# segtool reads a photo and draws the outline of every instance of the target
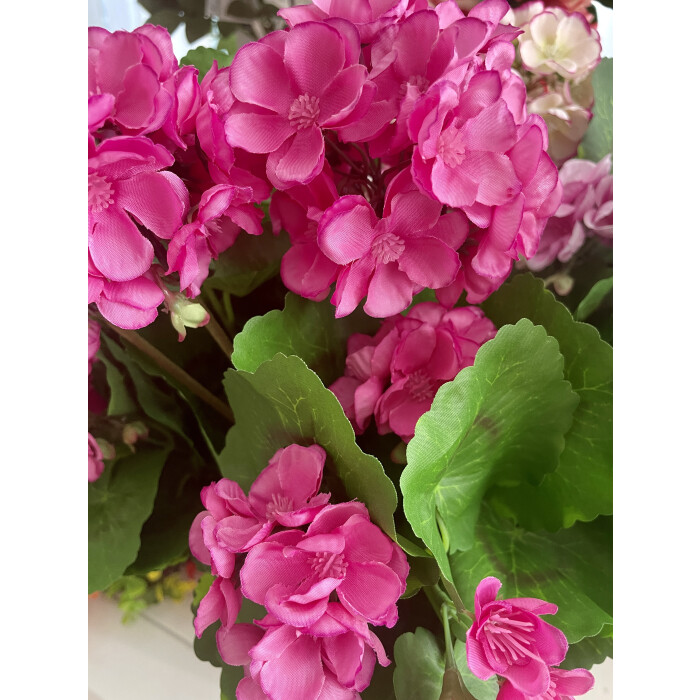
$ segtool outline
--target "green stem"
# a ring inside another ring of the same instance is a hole
[[[465,616],[472,621],[474,620],[473,614],[468,611],[454,585],[441,574],[441,580],[451,600],[451,601],[458,613]]]
[[[229,360],[233,352],[233,344],[222,327],[218,322],[213,314],[210,313],[210,320],[205,326],[212,337],[217,344]]]
[[[156,348],[134,331],[122,329],[106,321],[102,321],[121,337],[150,358],[165,372],[229,421],[234,424],[234,418],[231,409],[187,373],[179,367]]]
[[[456,665],[454,657],[452,640],[452,636],[449,619],[449,609],[447,605],[442,605],[441,614],[445,638],[446,656],[446,668],[454,668]]]

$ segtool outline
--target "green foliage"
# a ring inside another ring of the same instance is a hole
[[[265,230],[259,237],[241,233],[233,246],[219,256],[213,274],[208,277],[204,284],[204,288],[219,289],[240,297],[248,295],[259,286],[279,273],[281,258],[289,247],[288,235],[284,232],[277,236],[273,235],[269,226],[265,224]]]
[[[579,157],[596,162],[613,151],[613,58],[603,58],[593,74],[592,80],[595,102],[593,108],[593,117],[579,149]]]
[[[348,498],[356,498],[366,504],[374,522],[392,537],[396,537],[392,515],[398,503],[395,488],[376,458],[365,453],[357,446],[353,429],[336,398],[322,383],[318,376],[298,357],[278,354],[269,361],[262,363],[254,373],[232,370],[227,371],[224,378],[224,386],[237,423],[229,430],[220,460],[223,475],[238,482],[245,491],[279,448],[295,443],[306,445],[315,443],[324,448],[328,455],[323,479],[338,499],[344,490]]]
[[[107,412],[108,416],[119,416],[128,414],[137,410],[137,406],[130,395],[125,383],[123,374],[118,367],[107,358],[104,352],[100,352],[98,356],[99,360],[103,362],[106,370],[106,376],[110,392],[109,402]]]
[[[612,624],[612,551],[611,518],[603,516],[590,523],[580,523],[554,534],[543,532],[528,532],[497,516],[488,506],[484,506],[477,528],[475,545],[469,550],[450,555],[450,563],[457,588],[463,600],[471,602],[478,583],[487,576],[497,576],[503,584],[498,598],[529,597],[542,599],[560,606],[556,617],[547,620],[565,632],[570,645],[586,637],[597,636],[604,626]]]
[[[181,66],[188,65],[192,65],[196,67],[198,71],[198,78],[200,83],[212,66],[214,61],[216,61],[219,69],[229,66],[234,58],[227,51],[205,47],[198,47],[189,51],[180,61]]]
[[[432,633],[421,627],[417,627],[414,633],[409,632],[402,635],[396,640],[393,653],[395,665],[393,677],[394,692],[397,700],[439,700],[441,693],[445,664],[443,653],[440,649]]]
[[[467,689],[476,700],[496,700],[499,688],[496,675],[486,682],[476,677],[468,668],[466,656],[466,645],[464,641],[460,640],[455,642],[454,649],[454,656],[458,670]]]
[[[497,326],[512,323],[521,318],[527,318],[545,328],[548,334],[557,340],[564,359],[564,375],[580,398],[571,428],[565,436],[566,443],[555,472],[547,474],[540,485],[521,483],[512,488],[494,489],[490,495],[491,501],[525,528],[534,530],[544,528],[551,531],[570,526],[578,520],[591,520],[599,515],[612,513],[612,348],[601,339],[596,329],[588,324],[574,321],[570,311],[545,289],[542,281],[528,274],[515,277],[495,293],[482,305],[487,315]]]
[[[605,625],[599,635],[592,637],[587,637],[577,643],[570,646],[566,657],[560,667],[568,669],[583,668],[590,669],[593,665],[603,663],[605,659],[613,657],[613,648],[612,625]]]
[[[415,436],[407,448],[408,463],[400,479],[405,515],[417,535],[423,539],[436,558],[444,575],[452,581],[446,553],[470,549],[474,542],[474,529],[484,494],[493,484],[529,482],[535,484],[556,467],[578,398],[563,377],[563,360],[556,341],[524,318],[514,326],[503,327],[496,336],[479,350],[473,367],[464,368],[455,379],[440,388],[430,410],[418,420]]]
[[[315,302],[304,299],[290,292],[286,296],[284,309],[271,311],[264,315],[250,319],[241,332],[234,339],[233,363],[237,369],[253,373],[262,362],[269,360],[278,352],[301,357],[307,365],[317,373],[325,384],[329,384],[343,374],[349,336],[354,333],[375,333],[379,325],[377,320],[369,317],[360,310],[343,319],[335,319],[333,306],[327,301]]]
[[[584,321],[594,312],[598,309],[602,302],[613,289],[613,276],[600,280],[594,284],[577,308],[574,316],[577,321]]]
[[[161,471],[170,448],[150,449],[141,445],[136,453],[117,461],[109,473],[105,472],[96,482],[88,484],[88,592],[100,591],[118,579],[136,558],[140,547],[140,533],[143,524],[151,513]]]

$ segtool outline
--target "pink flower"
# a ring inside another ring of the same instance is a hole
[[[363,307],[368,316],[387,317],[407,309],[415,293],[426,287],[435,288],[444,287],[453,281],[459,268],[459,260],[455,250],[465,239],[468,231],[465,218],[457,211],[441,216],[442,204],[423,195],[415,189],[406,189],[386,198],[383,219],[378,219],[371,206],[364,198],[352,195],[341,197],[322,216],[318,230],[318,245],[328,258],[342,267],[331,302],[336,306],[336,318],[346,316],[355,309],[363,297],[368,297]]]
[[[208,275],[211,261],[218,258],[220,253],[232,246],[242,228],[252,235],[260,235],[262,231],[261,220],[263,216],[263,211],[253,205],[253,190],[248,187],[236,187],[232,185],[216,185],[202,194],[195,221],[182,226],[172,239],[168,247],[167,257],[169,266],[168,273],[179,272],[180,278],[180,290],[186,290],[190,299],[199,296],[201,285]]]
[[[88,168],[88,221],[89,227],[88,246],[92,262],[99,273],[112,282],[123,282],[139,278],[150,269],[154,255],[153,245],[139,230],[134,220],[160,238],[170,239],[181,225],[183,215],[189,206],[187,189],[181,179],[172,173],[162,171],[173,164],[174,159],[163,146],[157,145],[145,137],[118,136],[104,141],[95,147],[90,138]]]
[[[276,32],[257,42],[249,43],[237,52],[230,69],[230,87],[236,100],[225,121],[226,137],[230,145],[255,153],[270,154],[267,163],[267,175],[278,188],[300,183],[307,184],[322,171],[324,159],[324,143],[322,129],[338,127],[351,115],[360,98],[367,76],[366,68],[358,64],[359,42],[353,47],[343,35],[351,25],[343,25],[342,32],[326,23],[308,22],[297,26],[286,32]]]
[[[94,482],[99,478],[104,470],[103,454],[97,441],[89,432],[88,434],[88,482]]]
[[[331,593],[335,592],[340,602],[349,613],[376,625],[393,626],[397,620],[396,602],[405,589],[408,564],[402,550],[371,522],[364,504],[352,502],[327,506],[316,515],[305,534],[298,530],[289,530],[270,537],[268,541],[251,549],[241,572],[241,589],[247,598],[263,605],[285,624],[306,628],[319,620],[327,610]],[[371,588],[372,596],[366,594]]]
[[[407,442],[413,437],[417,420],[429,409],[439,386],[454,378],[461,369],[473,364],[476,353],[481,345],[495,336],[496,328],[478,307],[462,307],[449,310],[437,303],[421,303],[413,307],[406,316],[387,320],[374,338],[356,335],[349,339],[345,375],[329,387],[336,395],[358,433],[363,432],[374,413],[379,434],[394,432]]]
[[[137,135],[155,132],[163,126],[169,117],[175,101],[174,95],[164,84],[178,69],[169,33],[165,28],[146,24],[130,32],[119,31],[112,33],[96,26],[88,29],[88,83],[89,97],[100,95],[110,95],[114,100],[108,119],[116,124],[123,134]],[[106,100],[100,107],[107,105]]]
[[[480,679],[487,680],[495,674],[502,676],[518,691],[529,697],[545,695],[550,687],[550,666],[557,665],[563,661],[568,649],[566,637],[561,631],[540,619],[540,615],[557,613],[557,605],[533,598],[495,599],[502,584],[496,577],[487,577],[480,582],[475,592],[474,605],[475,620],[467,634],[466,647],[467,660],[470,670]]]
[[[572,159],[564,163],[560,171],[560,180],[563,186],[562,202],[554,215],[549,221],[544,231],[536,254],[526,263],[530,269],[540,271],[556,260],[567,262],[581,247],[588,237],[596,236],[605,244],[612,245],[613,216],[613,201],[611,165],[611,156],[607,155],[597,163],[581,159]]]
[[[573,696],[579,696],[588,692],[594,686],[594,677],[589,671],[582,669],[567,670],[556,668],[550,668],[550,685],[544,693],[535,696],[527,695],[516,689],[508,680],[500,688],[497,700],[573,700]]]

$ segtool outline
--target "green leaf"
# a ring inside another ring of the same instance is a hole
[[[579,149],[580,157],[597,162],[605,156],[613,151],[613,59],[608,57],[602,59],[592,76],[592,82],[595,101],[592,109],[593,117]]]
[[[232,247],[222,253],[214,265],[214,274],[209,276],[204,284],[215,289],[220,289],[236,296],[246,296],[263,283],[279,273],[280,260],[289,247],[289,237],[284,232],[277,236],[273,235],[268,225],[264,225],[264,232],[259,236],[241,234]]]
[[[122,459],[115,463],[109,474],[88,485],[88,581],[89,593],[103,589],[120,577],[128,566],[136,559],[139,550],[141,529],[152,510],[160,474],[170,449],[159,449],[155,450],[142,448],[135,454]]]
[[[450,563],[455,579],[455,584],[463,600],[471,602],[478,583],[487,576],[497,576],[503,585],[498,598],[534,597],[556,604],[559,608],[558,613],[545,619],[563,631],[571,645],[586,637],[598,635],[604,626],[612,624],[612,541],[611,518],[603,516],[590,523],[578,523],[572,527],[554,534],[543,532],[527,532],[498,516],[485,504],[477,527],[475,545],[471,550],[450,554]]]
[[[284,310],[272,310],[263,316],[254,317],[247,322],[242,330],[234,339],[233,365],[238,369],[253,373],[262,362],[270,360],[278,352],[301,357],[308,366],[316,372],[327,386],[343,374],[349,336],[354,333],[373,333],[377,331],[379,324],[360,310],[345,318],[335,319],[334,308],[328,301],[314,302],[290,293],[286,294]]]
[[[608,658],[613,658],[613,648],[612,625],[605,625],[602,632],[598,635],[594,637],[587,637],[577,643],[570,646],[565,659],[560,665],[562,668],[569,669],[581,668],[590,669],[593,665],[602,663]]]
[[[235,54],[238,48],[238,43],[236,37],[235,32],[226,36],[222,32],[217,44],[217,48],[227,52],[231,60]],[[218,29],[221,29],[220,25]]]
[[[208,34],[212,31],[212,23],[210,19],[206,19],[200,15],[199,17],[195,16],[188,16],[185,20],[185,29],[187,41],[193,43],[204,36]]]
[[[244,667],[237,667],[224,664],[221,673],[220,682],[221,700],[236,700],[236,691],[238,684],[244,677]]]
[[[467,689],[476,700],[496,700],[499,690],[498,682],[496,675],[486,682],[478,678],[472,673],[467,664],[466,653],[466,645],[464,641],[459,640],[455,642],[454,651],[454,657],[459,671]]]
[[[260,365],[255,373],[227,370],[224,377],[224,386],[237,423],[229,430],[220,460],[223,475],[238,482],[246,491],[277,450],[293,443],[307,445],[315,443],[324,448],[328,455],[323,478],[333,493],[344,488],[348,498],[356,498],[366,504],[374,522],[392,537],[396,537],[393,516],[398,501],[395,488],[376,458],[365,453],[357,446],[353,429],[336,398],[322,383],[318,376],[298,357],[279,354]],[[332,482],[334,477],[341,481],[334,486]]]
[[[583,321],[595,311],[600,305],[604,299],[613,289],[613,279],[612,276],[608,278],[600,280],[596,282],[585,297],[580,303],[575,313],[575,319],[578,321]]]
[[[146,23],[164,27],[172,34],[184,19],[184,18],[179,15],[179,11],[171,8],[166,8],[153,13],[148,19]]]
[[[407,446],[408,463],[401,476],[405,514],[415,533],[424,540],[436,558],[444,575],[452,581],[446,551],[468,550],[474,543],[474,530],[482,499],[489,487],[498,483],[538,482],[545,472],[555,470],[578,398],[563,377],[563,360],[556,341],[525,318],[513,326],[502,327],[495,338],[481,347],[472,366],[462,370],[455,379],[440,387],[430,410],[417,421],[415,436]],[[442,522],[442,534],[438,529],[438,520]]]
[[[571,428],[565,436],[566,443],[555,472],[546,476],[540,485],[521,484],[514,488],[495,488],[489,496],[492,503],[499,506],[501,512],[515,518],[520,525],[530,530],[545,529],[555,531],[562,527],[569,527],[578,520],[592,520],[600,514],[612,514],[612,348],[602,340],[594,327],[574,320],[569,310],[544,288],[543,281],[525,273],[515,277],[495,293],[482,305],[487,315],[498,327],[524,317],[544,327],[549,335],[557,339],[564,361],[564,375],[580,398]]]
[[[124,380],[124,372],[118,368],[106,357],[104,352],[100,352],[98,357],[104,364],[106,372],[106,376],[110,391],[109,403],[107,413],[110,416],[119,416],[131,413],[137,410],[137,407],[131,396]]]
[[[417,627],[415,633],[408,632],[402,635],[395,642],[393,655],[396,666],[394,670],[393,682],[396,700],[439,700],[441,694],[445,665],[443,652],[441,651],[433,634],[422,627]]]
[[[231,64],[233,56],[222,50],[200,46],[187,52],[180,62],[181,66],[188,65],[192,65],[196,67],[199,73],[198,78],[200,82],[212,66],[215,60],[219,68],[227,67]]]

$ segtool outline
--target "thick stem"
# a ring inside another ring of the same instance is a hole
[[[209,313],[210,320],[205,326],[208,331],[214,340],[229,360],[230,360],[233,352],[233,344],[222,327],[218,322],[213,314]]]
[[[156,348],[134,331],[122,329],[104,320],[104,323],[121,337],[153,360],[158,366],[175,380],[232,423],[234,423],[234,418],[231,409],[187,373],[179,367]]]

